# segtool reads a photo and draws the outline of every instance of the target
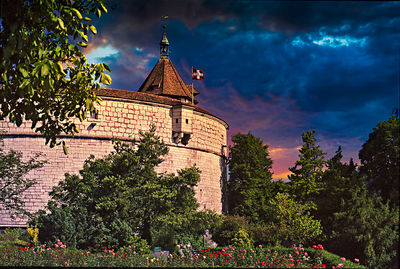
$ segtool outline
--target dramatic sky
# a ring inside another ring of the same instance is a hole
[[[358,153],[369,134],[379,121],[388,120],[394,108],[399,106],[400,62],[400,2],[356,2],[228,1],[154,1],[145,0],[141,1],[108,1],[108,12],[95,24],[100,34],[91,38],[89,47],[84,51],[90,62],[104,62],[110,65],[113,82],[110,87],[137,91],[159,58],[159,44],[162,34],[161,16],[168,15],[167,36],[170,43],[170,58],[185,82],[191,84],[191,66],[205,71],[205,81],[194,81],[195,88],[199,90],[199,106],[224,119],[229,125],[229,143],[231,134],[251,132],[268,144],[273,162],[274,178],[285,178],[298,156],[298,149],[302,144],[301,135],[303,131],[316,130],[316,136],[321,147],[330,158],[340,144],[344,150],[344,162],[352,157],[358,162]]]

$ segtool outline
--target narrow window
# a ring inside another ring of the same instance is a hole
[[[186,124],[190,123],[189,122],[188,118],[187,120],[186,118]]]
[[[178,123],[178,119],[176,119],[176,123]]]

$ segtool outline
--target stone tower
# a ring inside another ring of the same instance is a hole
[[[196,196],[201,209],[206,208],[221,213],[223,202],[223,190],[226,178],[226,169],[225,162],[228,126],[226,122],[198,106],[198,101],[193,97],[200,93],[190,85],[185,84],[169,58],[169,44],[164,27],[162,39],[160,43],[160,58],[137,92],[118,89],[104,88],[94,92],[104,100],[97,108],[98,114],[94,117],[89,117],[83,122],[75,121],[81,132],[73,136],[66,135],[58,137],[69,146],[69,154],[65,156],[61,147],[52,148],[46,147],[44,138],[30,129],[30,122],[25,122],[19,127],[7,120],[0,121],[0,128],[6,132],[4,136],[4,151],[11,149],[22,152],[25,157],[32,157],[41,152],[48,163],[42,168],[31,172],[28,177],[36,180],[37,184],[26,191],[24,197],[26,204],[26,208],[32,212],[44,208],[49,198],[49,193],[58,182],[64,179],[64,173],[76,174],[83,166],[84,161],[92,154],[98,159],[113,151],[112,138],[116,137],[123,141],[128,141],[133,137],[138,138],[140,130],[148,130],[150,123],[155,125],[157,135],[161,137],[169,148],[169,153],[158,168],[158,172],[174,173],[179,169],[195,166],[201,170],[200,181],[195,189]],[[0,226],[26,226],[26,219],[11,220],[6,210],[0,208]]]

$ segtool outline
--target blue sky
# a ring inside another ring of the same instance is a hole
[[[89,48],[84,51],[90,62],[106,62],[111,68],[112,88],[137,90],[158,60],[162,29],[161,17],[168,14],[167,33],[170,44],[170,58],[186,83],[191,84],[191,66],[205,71],[205,81],[194,81],[194,85],[199,91],[199,106],[226,120],[230,127],[229,134],[252,132],[270,146],[271,157],[274,161],[273,169],[275,178],[284,178],[298,157],[298,148],[302,145],[301,136],[303,131],[314,130],[322,149],[328,152],[328,157],[332,156],[338,145],[342,145],[345,162],[352,158],[358,161],[358,152],[372,130],[379,121],[388,120],[394,107],[399,107],[400,55],[400,2],[352,2],[310,1],[304,2],[280,1],[108,1],[108,11],[96,24],[99,34],[91,37]]]

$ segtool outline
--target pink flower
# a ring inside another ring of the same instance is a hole
[[[337,268],[341,268],[345,265],[343,263],[339,263],[337,266]]]
[[[356,258],[355,257],[354,262],[358,263],[359,261],[360,260]]]
[[[305,251],[304,256],[308,256],[308,253],[306,252]]]
[[[341,257],[340,259],[341,261],[345,261],[347,259],[345,257]]]
[[[300,251],[304,251],[304,248],[299,248]]]
[[[262,247],[261,243],[260,245],[258,245],[259,248],[263,248]]]

